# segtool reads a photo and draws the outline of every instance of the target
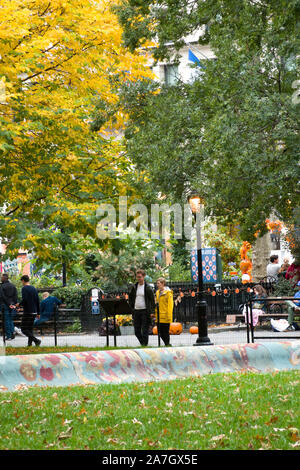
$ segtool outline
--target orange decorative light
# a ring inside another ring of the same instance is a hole
[[[271,219],[266,219],[266,223],[268,230],[273,231],[281,231],[283,227],[283,223],[282,222],[278,220],[274,221],[269,220]]]

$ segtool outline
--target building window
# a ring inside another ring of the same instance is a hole
[[[175,85],[177,82],[179,77],[178,72],[178,65],[172,64],[166,64],[168,65],[164,65],[164,76],[165,84],[169,86]]]

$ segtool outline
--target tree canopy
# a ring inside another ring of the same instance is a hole
[[[7,246],[7,255],[16,254],[21,247],[34,252],[39,263],[48,262],[60,262],[62,255],[69,263],[76,254],[73,242],[87,235],[95,238],[96,218],[96,209],[99,203],[112,200],[124,192],[130,196],[132,189],[132,170],[121,141],[115,136],[122,131],[126,117],[126,112],[119,104],[118,90],[123,82],[130,83],[150,76],[151,72],[146,65],[145,57],[138,53],[132,53],[122,45],[122,30],[111,8],[113,2],[87,0],[83,2],[79,0],[2,0],[0,8],[0,180],[1,184],[0,203],[1,212],[0,225],[0,237]]]
[[[179,82],[173,87],[157,87],[156,94],[144,80],[134,98],[131,93],[127,95],[132,118],[126,131],[128,154],[150,177],[153,187],[177,201],[189,187],[198,189],[206,199],[207,212],[229,221],[238,220],[243,238],[251,241],[259,229],[262,235],[266,230],[265,219],[273,213],[285,222],[294,220],[294,211],[299,205],[299,101],[296,97],[298,35],[299,17],[299,3],[295,0],[252,0],[211,0],[192,2],[185,0],[160,0],[154,1],[124,0],[118,10],[119,19],[124,29],[124,42],[132,51],[151,40],[158,41],[152,55],[157,59],[175,60],[185,42],[183,38],[193,31],[204,31],[199,36],[199,44],[209,44],[217,58],[205,61],[205,70],[201,69],[192,84]]]

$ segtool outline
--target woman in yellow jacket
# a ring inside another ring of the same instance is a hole
[[[166,282],[164,278],[159,278],[157,281],[157,285],[158,289],[156,292],[156,322],[158,327],[158,331],[160,335],[166,346],[171,346],[170,341],[169,328],[173,318],[173,292],[166,286]],[[159,326],[158,323],[158,315],[159,317]]]

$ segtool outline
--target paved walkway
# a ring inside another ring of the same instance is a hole
[[[208,334],[209,338],[214,345],[239,344],[247,343],[247,335],[245,327],[232,327],[228,328],[217,328],[209,329]],[[99,336],[96,332],[92,334],[73,334],[63,335],[59,334],[57,337],[57,346],[106,347],[106,336]],[[299,341],[300,335],[298,331],[291,332],[277,333],[267,330],[259,332],[255,333],[256,337],[255,342],[260,342],[274,340],[278,341],[278,337],[283,337],[290,341],[290,336],[298,336]],[[171,335],[171,342],[172,346],[191,346],[195,344],[197,339],[197,335],[192,335],[189,333],[183,333],[180,335]],[[116,343],[117,347],[130,347],[135,348],[140,346],[137,338],[133,335],[116,336]],[[7,346],[19,347],[23,347],[27,345],[27,338],[17,336],[14,340],[6,343]],[[37,334],[37,337],[42,340],[42,346],[54,346],[54,335],[41,336]],[[149,338],[149,346],[158,347],[158,336],[151,335]],[[112,335],[109,338],[109,346],[114,346],[114,339]],[[270,337],[266,340],[259,340],[259,335]],[[161,340],[161,346],[165,345]]]

